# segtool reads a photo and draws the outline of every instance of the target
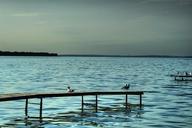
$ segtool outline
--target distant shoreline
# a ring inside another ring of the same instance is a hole
[[[58,56],[58,54],[57,53],[53,53],[41,52],[18,52],[14,51],[16,52],[4,51],[0,51],[0,56]]]

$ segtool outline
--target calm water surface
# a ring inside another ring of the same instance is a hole
[[[141,110],[135,106],[132,106],[131,111],[125,111],[124,102],[126,97],[122,96],[99,96],[99,112],[96,114],[90,106],[86,106],[85,112],[81,114],[81,101],[80,97],[54,98],[48,98],[44,100],[43,122],[39,123],[38,118],[33,118],[39,116],[39,100],[37,99],[30,100],[29,109],[29,114],[31,118],[27,120],[24,119],[24,108],[25,100],[0,102],[0,127],[16,127],[20,128],[31,127],[54,128],[66,127],[73,128],[93,128],[98,127],[109,128],[113,127],[124,128],[128,127],[133,128],[141,127],[150,128],[157,128],[161,127],[172,128],[192,128],[192,82],[176,82],[168,75],[180,71],[192,71],[192,58],[124,58],[102,57],[0,57],[0,94],[32,92],[65,92],[66,87],[69,85],[77,91],[104,91],[119,90],[126,83],[131,83],[131,90],[145,91],[143,98],[144,107]],[[137,95],[132,97],[129,97],[129,102],[135,104],[139,102]],[[93,102],[95,97],[90,96],[85,98],[86,102]]]

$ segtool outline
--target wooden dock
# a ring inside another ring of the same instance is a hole
[[[192,75],[170,75],[175,78],[174,79],[174,80],[179,81],[192,81]]]
[[[0,102],[11,101],[20,100],[24,99],[25,101],[25,117],[29,117],[28,114],[28,100],[31,99],[37,98],[40,99],[39,116],[40,120],[42,120],[43,103],[43,99],[47,98],[56,97],[67,97],[80,96],[81,98],[81,110],[83,113],[84,107],[84,97],[87,96],[95,96],[95,112],[98,112],[98,96],[105,95],[124,95],[125,97],[125,109],[128,109],[128,95],[138,95],[140,100],[139,103],[140,109],[142,106],[142,95],[145,93],[142,91],[106,91],[104,92],[78,92],[60,93],[22,93],[6,94],[0,95]]]

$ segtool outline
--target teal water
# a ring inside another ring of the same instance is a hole
[[[39,100],[37,99],[30,100],[29,109],[29,115],[32,117],[27,120],[24,119],[24,110],[25,100],[0,102],[0,127],[14,127],[23,128],[28,127],[57,128],[93,128],[98,127],[109,128],[113,127],[124,128],[128,127],[133,128],[141,127],[150,128],[157,128],[161,127],[172,128],[178,128],[182,127],[189,128],[192,126],[192,82],[176,82],[168,75],[180,71],[192,71],[192,58],[137,58],[99,57],[0,57],[0,95],[9,93],[54,92],[65,92],[68,85],[69,85],[77,91],[109,91],[120,90],[123,85],[127,83],[131,83],[131,90],[145,91],[143,98],[143,102],[144,106],[141,110],[136,107],[132,107],[131,111],[125,111],[124,104],[125,97],[121,96],[99,96],[99,110],[96,114],[93,109],[87,106],[85,112],[81,114],[81,106],[80,97],[56,98],[49,98],[44,100],[43,122],[39,123],[38,118],[32,118],[39,116]],[[137,96],[129,97],[129,102],[134,103],[139,102]],[[85,98],[86,102],[90,102],[94,101],[94,97],[89,96]]]

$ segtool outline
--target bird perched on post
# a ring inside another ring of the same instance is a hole
[[[130,84],[126,84],[126,85],[121,88],[121,89],[128,90],[130,88]]]
[[[73,92],[75,91],[71,89],[69,85],[67,88],[67,92]]]

